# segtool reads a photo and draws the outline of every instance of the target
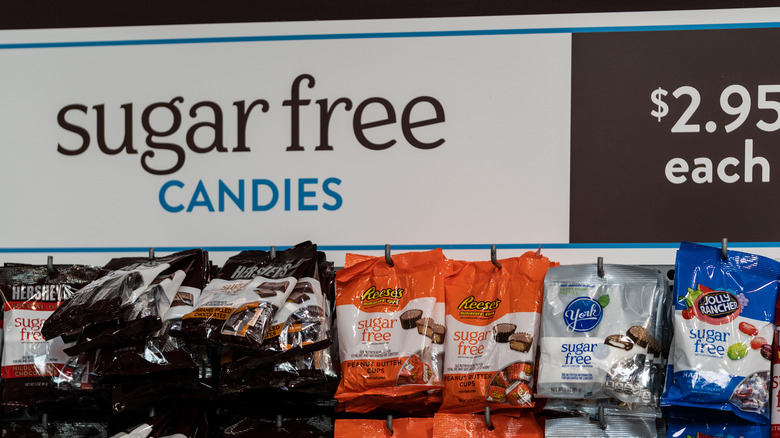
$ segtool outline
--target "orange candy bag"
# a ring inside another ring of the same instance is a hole
[[[482,412],[487,405],[493,410],[505,408],[533,408],[532,394],[536,366],[535,359],[542,305],[544,277],[549,267],[558,265],[538,253],[528,252],[519,257],[500,260],[501,270],[489,262],[452,262],[450,272],[445,281],[446,295],[446,323],[443,402],[439,412],[456,413]]]
[[[431,251],[397,254],[392,257],[395,266],[388,265],[383,257],[348,256],[349,264],[336,274],[336,306],[342,375],[335,397],[339,402],[346,403],[347,409],[354,412],[366,412],[376,407],[378,403],[386,404],[384,397],[391,399],[441,389],[441,366],[444,332],[444,272],[446,260],[441,249]],[[357,400],[363,396],[365,402]]]
[[[484,414],[453,414],[437,413],[434,418],[433,438],[502,438],[506,437],[521,438],[541,438],[545,436],[543,430],[537,423],[531,411],[526,411],[521,415],[507,415],[497,414],[490,417],[493,429],[489,429],[486,423]]]
[[[336,419],[334,429],[334,436],[340,438],[383,438],[387,437],[400,438],[433,438],[434,418],[392,418],[392,424],[393,432],[391,433],[386,420],[364,419]]]

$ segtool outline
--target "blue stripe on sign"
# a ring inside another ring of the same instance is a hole
[[[679,242],[667,243],[537,243],[497,244],[497,249],[521,249],[532,250],[541,247],[545,249],[670,249],[679,247]],[[0,253],[148,253],[150,247],[14,247],[0,248]],[[445,250],[489,250],[492,244],[392,244],[392,251],[417,251],[441,248]],[[237,252],[245,250],[269,250],[271,246],[192,246],[152,247],[158,252],[176,252],[194,248],[200,248],[213,252]],[[385,244],[369,245],[318,245],[318,249],[324,251],[384,251]],[[728,242],[729,248],[771,248],[780,247],[780,242]],[[705,242],[701,244],[721,247],[721,242]],[[281,250],[291,247],[293,245],[278,245],[276,249]]]
[[[570,27],[548,28],[468,30],[397,32],[350,33],[325,34],[279,35],[179,38],[90,41],[16,43],[0,44],[0,49],[6,50],[13,49],[62,48],[152,45],[203,44],[249,42],[299,41],[365,39],[412,38],[509,35],[534,34],[590,33],[605,32],[638,32],[688,30],[740,29],[773,28],[780,27],[780,22],[767,22],[763,23],[728,23],[706,24],[628,26],[596,27]]]

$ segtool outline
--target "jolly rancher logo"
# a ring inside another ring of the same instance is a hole
[[[363,292],[360,299],[361,299],[363,307],[370,307],[378,305],[396,305],[400,304],[400,301],[404,294],[405,290],[401,288],[395,289],[391,288],[387,288],[379,290],[374,287],[376,286],[372,286]]]
[[[460,316],[472,316],[488,318],[494,316],[502,300],[498,299],[492,301],[479,301],[474,298],[474,296],[467,296],[458,306]]]

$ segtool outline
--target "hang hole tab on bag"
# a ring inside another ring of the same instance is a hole
[[[391,245],[386,243],[385,248],[385,260],[387,264],[391,267],[395,266],[394,265],[394,264],[391,257]]]
[[[728,258],[728,253],[727,249],[728,243],[727,238],[723,238],[722,240],[721,251],[721,256],[724,261],[729,259]]]
[[[597,260],[597,273],[600,278],[606,277],[605,276],[605,272],[604,268],[603,257],[598,257]]]
[[[391,415],[387,415],[387,427],[390,432],[390,435],[394,435],[393,424],[393,416]]]
[[[500,263],[497,258],[497,245],[493,244],[492,246],[491,244],[491,261],[493,264],[497,269],[502,269],[502,265]]]
[[[486,406],[484,410],[484,414],[485,424],[487,428],[489,431],[493,431],[495,428],[494,424],[492,422],[491,418],[490,407]]]

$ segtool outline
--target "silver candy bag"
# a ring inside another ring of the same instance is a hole
[[[537,389],[538,396],[568,399],[587,399],[612,398],[621,402],[654,406],[658,398],[655,382],[658,367],[653,366],[654,360],[661,355],[663,335],[661,325],[666,297],[666,280],[659,271],[635,266],[605,265],[603,276],[599,276],[597,265],[570,265],[550,269],[546,275],[540,346],[540,362]]]

